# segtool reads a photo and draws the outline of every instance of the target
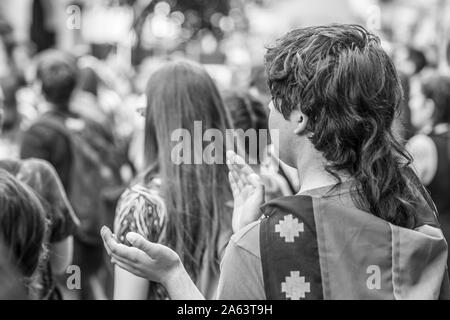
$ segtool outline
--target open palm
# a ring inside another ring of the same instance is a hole
[[[105,247],[113,263],[137,276],[153,281],[161,283],[165,283],[171,274],[172,270],[180,266],[181,262],[178,255],[174,251],[167,247],[156,243],[153,243],[145,239],[141,235],[134,233],[127,233],[127,239],[132,244],[132,248],[117,242],[116,238],[108,228],[104,227],[101,232]]]
[[[259,219],[260,217],[260,212],[259,208],[264,202],[264,186],[259,176],[247,165],[243,159],[232,151],[227,151],[227,163],[229,170],[229,179],[233,195],[234,201],[233,219],[232,223],[234,232],[236,232],[247,225]]]

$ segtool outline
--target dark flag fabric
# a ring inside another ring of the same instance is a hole
[[[264,216],[261,222],[260,233],[260,245],[265,292],[268,299],[285,299],[289,300],[312,299],[448,299],[447,244],[437,222],[435,208],[429,202],[425,193],[421,194],[417,207],[416,226],[412,229],[398,227],[355,207],[352,201],[350,183],[344,183],[337,187],[316,189],[313,193],[280,198],[267,203],[261,209]]]

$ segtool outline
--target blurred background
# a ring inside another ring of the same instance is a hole
[[[249,76],[251,67],[262,63],[264,46],[286,31],[296,27],[337,22],[362,24],[380,35],[392,52],[401,55],[402,47],[413,47],[425,53],[428,63],[445,68],[447,63],[449,18],[450,7],[447,0],[320,0],[316,1],[300,0],[138,0],[92,0],[88,1],[48,0],[2,0],[0,4],[1,55],[11,54],[18,68],[25,68],[24,59],[50,47],[68,50],[78,55],[91,54],[102,60],[114,60],[124,71],[131,72],[146,63],[149,58],[166,54],[183,55],[211,66],[220,77],[222,82],[231,83],[234,76],[243,82]],[[0,59],[0,75],[5,73],[10,65],[4,57]],[[219,66],[228,66],[226,70]]]

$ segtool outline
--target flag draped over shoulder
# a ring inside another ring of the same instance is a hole
[[[265,218],[261,221],[260,236],[260,243],[264,282],[267,299],[449,299],[449,286],[447,266],[447,244],[439,227],[434,206],[422,197],[417,207],[416,226],[412,230],[393,225],[367,212],[354,207],[349,189],[339,188],[325,196],[319,192],[277,199],[268,203],[261,208]]]

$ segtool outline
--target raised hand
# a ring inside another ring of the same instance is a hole
[[[245,162],[242,158],[232,151],[227,151],[227,163],[229,170],[229,178],[234,200],[234,206],[232,223],[233,231],[236,232],[247,225],[259,219],[260,215],[259,207],[264,203],[264,185],[259,177]]]

